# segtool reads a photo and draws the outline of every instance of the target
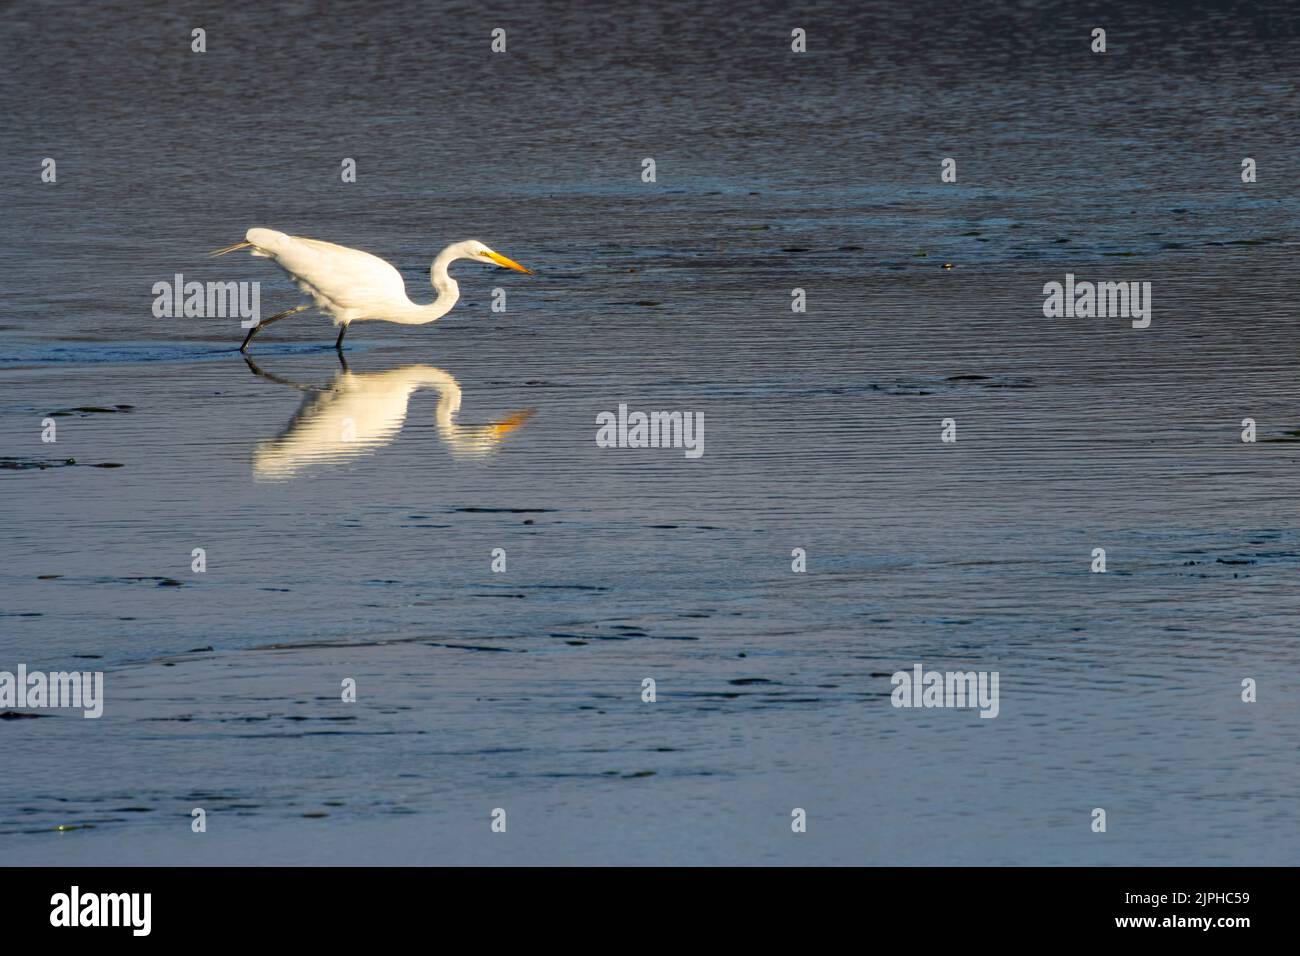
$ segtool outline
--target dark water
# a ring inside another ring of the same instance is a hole
[[[1296,858],[1300,406],[1295,331],[1297,21],[1284,6],[1097,8],[1022,3],[995,15],[936,3],[788,12],[780,5],[449,6],[442,10],[307,4],[230,8],[192,21],[181,10],[28,5],[4,11],[0,360],[0,668],[105,669],[105,716],[0,720],[0,847],[11,862],[1293,863]],[[205,257],[255,224],[361,247],[395,262],[416,301],[429,301],[428,262],[445,243],[472,235],[539,272],[532,278],[461,264],[462,303],[434,326],[356,325],[344,370],[319,316],[276,324],[241,360],[237,319],[154,319],[152,284],[172,279],[261,280],[264,313],[295,304],[298,294],[265,259]],[[1000,672],[1001,714],[891,708],[889,673],[925,667]],[[703,412],[706,454],[596,447],[595,416],[619,406]],[[1153,320],[1043,318],[1042,286],[1065,276],[1152,283]],[[57,444],[41,443],[41,419],[59,410]],[[1108,29],[1106,55],[1088,52],[1092,27]],[[509,810],[508,835],[489,832],[494,807]],[[808,810],[808,833],[790,833],[790,808]],[[190,833],[191,808],[208,810],[208,833]],[[789,52],[794,26],[808,30],[808,54]],[[189,52],[192,27],[207,29],[207,54]],[[57,159],[58,183],[40,183],[42,157]],[[357,159],[357,183],[340,183],[341,158]],[[1090,832],[1092,808],[1107,808],[1108,833]],[[507,29],[508,54],[488,52],[496,26]],[[791,573],[791,549],[807,549],[808,573]],[[508,290],[508,312],[490,311],[492,287]],[[957,158],[958,183],[938,180],[946,156]],[[1107,574],[1088,573],[1096,547],[1107,549]],[[806,289],[808,313],[791,313],[791,289]],[[942,419],[957,420],[958,442],[939,442]],[[1240,181],[1243,157],[1257,160],[1258,183]],[[339,441],[342,420],[360,422],[359,440]],[[1259,682],[1258,703],[1240,701],[1245,677]],[[338,700],[345,677],[357,680],[357,703]]]

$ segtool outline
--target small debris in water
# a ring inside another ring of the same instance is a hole
[[[48,417],[69,417],[75,415],[81,417],[93,414],[108,414],[134,411],[135,406],[127,404],[116,404],[110,407],[100,406],[82,406],[56,410],[48,413]]]

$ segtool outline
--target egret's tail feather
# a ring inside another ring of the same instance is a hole
[[[251,247],[253,244],[247,241],[243,241],[230,246],[215,250],[210,255],[210,257],[217,257],[232,252]]]

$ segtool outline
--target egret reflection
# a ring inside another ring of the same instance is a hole
[[[245,355],[249,369],[262,378],[309,393],[280,436],[258,442],[253,455],[253,474],[258,479],[283,479],[293,477],[310,465],[351,461],[369,455],[395,438],[406,420],[410,396],[422,389],[435,389],[439,397],[433,414],[438,435],[455,458],[480,458],[492,453],[506,435],[523,425],[533,414],[532,408],[514,412],[500,422],[477,425],[462,425],[455,422],[461,407],[463,391],[456,379],[445,370],[425,365],[412,365],[379,372],[352,372],[340,355],[341,369],[331,384],[324,386],[303,385],[265,371]]]

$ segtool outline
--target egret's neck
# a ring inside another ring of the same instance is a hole
[[[421,305],[412,302],[408,311],[393,320],[406,324],[423,324],[437,320],[449,312],[457,303],[459,296],[459,288],[457,282],[448,274],[448,267],[456,257],[455,251],[450,248],[441,252],[432,264],[430,272],[432,284],[438,296],[432,303]]]
[[[450,277],[448,270],[450,265],[457,257],[457,252],[454,246],[443,250],[432,263],[430,272],[432,284],[439,296],[437,303],[441,304],[445,297],[448,303],[447,308],[455,303],[459,294],[458,285],[455,280]]]

